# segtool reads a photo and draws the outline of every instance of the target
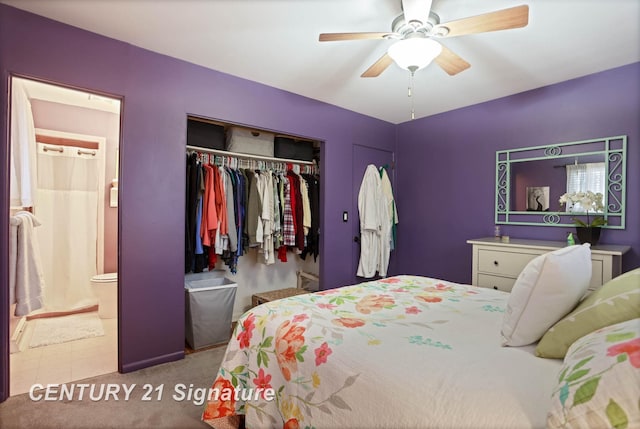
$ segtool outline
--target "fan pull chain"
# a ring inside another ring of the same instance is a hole
[[[413,81],[414,76],[414,72],[412,70],[410,73],[410,80],[408,90],[408,97],[410,98],[411,104],[411,120],[415,120],[415,116],[414,99],[413,95],[414,79]]]

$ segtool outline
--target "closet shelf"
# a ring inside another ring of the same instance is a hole
[[[210,149],[188,145],[187,144],[186,148],[197,152],[221,155],[222,156],[229,156],[237,158],[252,159],[268,161],[288,163],[296,164],[301,165],[316,165],[315,161],[307,161],[292,159],[272,157],[257,155],[247,154],[222,150],[214,149]]]

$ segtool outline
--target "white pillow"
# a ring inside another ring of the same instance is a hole
[[[592,268],[590,244],[586,244],[567,247],[541,255],[530,261],[518,277],[511,291],[503,321],[502,334],[504,346],[521,346],[530,344],[539,340],[549,328],[573,309],[587,290],[590,283]]]

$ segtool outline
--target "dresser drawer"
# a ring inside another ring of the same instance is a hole
[[[517,277],[527,264],[530,261],[537,255],[522,253],[498,251],[494,250],[479,249],[478,254],[478,272],[496,274],[509,277]]]
[[[592,275],[590,284],[589,289],[593,291],[597,289],[604,284],[608,280],[605,280],[604,276],[603,261],[598,259],[592,259]]]
[[[507,292],[510,292],[516,280],[515,278],[495,276],[486,274],[478,274],[478,282],[477,286],[499,290]]]
[[[466,241],[473,245],[472,262],[472,285],[497,289],[510,292],[516,280],[522,271],[530,261],[542,254],[566,247],[566,243],[562,241],[550,241],[523,239],[511,239],[504,242],[496,241],[494,237],[487,237]],[[594,291],[613,278],[621,274],[622,270],[622,255],[630,250],[630,246],[604,245],[591,247],[592,275],[589,290]]]

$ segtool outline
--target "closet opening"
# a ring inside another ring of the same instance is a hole
[[[117,98],[12,75],[10,83],[9,156],[10,177],[9,278],[9,345],[4,349],[9,356],[10,396],[26,393],[33,384],[62,384],[118,370],[118,187],[122,100]]]
[[[320,289],[320,257],[320,151],[322,142],[316,139],[218,120],[189,115],[187,121],[185,219],[185,261],[186,353],[226,343],[230,337],[233,324],[246,310],[272,296],[283,297]],[[217,320],[204,320],[193,314],[199,294],[202,298],[202,305],[206,305],[208,292],[216,314],[227,314]],[[209,323],[210,338],[198,342],[192,327]],[[221,288],[207,292],[205,287],[226,284],[226,293]],[[203,286],[202,293],[192,287],[196,284]],[[214,324],[219,330],[219,335],[213,335]]]

